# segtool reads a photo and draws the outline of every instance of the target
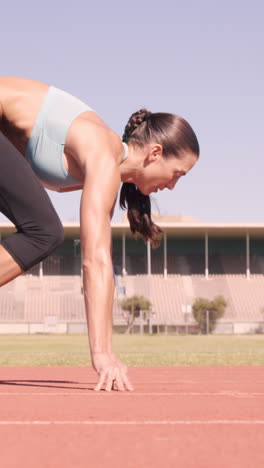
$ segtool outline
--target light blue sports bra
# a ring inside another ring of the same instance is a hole
[[[63,160],[64,148],[68,129],[75,118],[82,113],[88,111],[93,111],[93,109],[72,95],[54,87],[50,86],[39,112],[26,148],[26,158],[39,180],[45,185],[54,190],[62,188],[69,188],[80,185],[80,181],[73,177],[66,171]],[[127,158],[128,152],[128,146],[123,141],[124,153],[121,163]]]

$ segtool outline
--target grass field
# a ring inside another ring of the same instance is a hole
[[[264,335],[216,336],[210,336],[144,335],[117,335],[113,336],[114,350],[122,361],[131,366],[195,365],[264,365]],[[88,342],[87,335],[0,335],[0,366],[81,366],[90,365]]]

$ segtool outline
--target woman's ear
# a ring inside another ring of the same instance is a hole
[[[150,152],[151,160],[156,160],[157,158],[162,156],[162,149],[163,151],[162,145],[158,144],[154,144],[151,148]]]

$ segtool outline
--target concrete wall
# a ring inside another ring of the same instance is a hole
[[[0,335],[3,334],[87,334],[87,327],[86,322],[66,323],[68,322],[52,324],[43,323],[39,322],[40,323],[0,323]],[[245,334],[264,333],[264,322],[241,322],[233,323],[230,322],[226,323],[218,323],[213,333],[214,335],[231,334]],[[190,333],[197,333],[197,328],[189,324],[187,329],[183,324],[169,326],[165,324],[158,324],[152,323],[152,329],[153,333],[188,333],[188,328]],[[114,333],[124,333],[126,326],[118,324],[113,326]],[[133,328],[133,333],[140,333],[140,325],[136,322]],[[149,329],[148,325],[144,324],[144,333],[148,333]]]
[[[59,323],[55,325],[48,325],[44,323],[0,323],[0,334],[28,334],[47,333],[64,334],[68,332],[67,327],[68,323]]]

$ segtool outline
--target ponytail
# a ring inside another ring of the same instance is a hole
[[[123,183],[120,194],[120,207],[123,209],[127,209],[127,214],[130,225],[131,232],[134,234],[139,233],[146,241],[149,240],[154,248],[159,246],[162,235],[162,230],[155,224],[151,221],[151,209],[150,196],[142,194],[135,184],[129,183]]]
[[[123,183],[121,188],[119,204],[122,209],[127,209],[127,214],[130,225],[131,232],[135,234],[139,233],[143,237],[145,241],[150,241],[153,248],[155,248],[159,246],[162,236],[162,230],[151,221],[151,204],[149,195],[144,195],[134,183]],[[141,110],[133,114],[126,125],[122,140],[127,143],[135,129],[144,122],[146,122],[151,113],[144,109]]]
[[[132,115],[126,125],[122,140],[135,146],[143,147],[148,143],[152,141],[156,142],[162,145],[164,157],[172,154],[180,160],[185,150],[189,150],[199,157],[199,146],[198,141],[194,132],[186,120],[174,114],[164,113],[151,113],[146,109],[142,109]],[[146,241],[150,241],[154,248],[159,246],[161,241],[163,232],[151,219],[151,205],[149,195],[144,195],[134,183],[123,183],[120,194],[120,207],[128,211],[127,215],[132,233],[139,233]]]

